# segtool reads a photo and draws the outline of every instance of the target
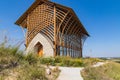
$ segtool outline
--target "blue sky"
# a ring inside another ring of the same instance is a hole
[[[75,11],[83,25],[84,25],[87,31],[89,32],[90,36],[86,41],[84,45],[83,51],[83,55],[85,56],[98,57],[120,57],[120,0],[51,0],[53,1],[66,6],[73,8],[74,12]],[[26,10],[34,1],[35,0],[0,0],[0,38],[1,36],[0,40],[3,40],[3,36],[5,35],[9,36],[10,42],[13,44],[19,41],[25,40],[24,39],[24,38],[21,28],[14,24],[14,23]]]

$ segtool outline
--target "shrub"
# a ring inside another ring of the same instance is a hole
[[[41,64],[53,65],[54,67],[55,63],[55,59],[51,57],[52,58],[41,58],[39,59]]]
[[[63,66],[68,66],[69,68],[70,64],[70,59],[66,59],[68,58],[62,60]]]
[[[66,57],[60,56],[56,56],[55,59],[55,63],[59,63],[63,61],[62,60]]]
[[[24,58],[29,64],[33,64],[37,63],[38,59],[37,55],[35,55],[31,53],[29,53],[29,54],[24,57]]]
[[[72,66],[76,67],[80,67],[81,66],[82,68],[83,64],[83,61],[80,59],[76,59],[73,61],[73,65]]]
[[[83,62],[81,58],[80,59],[76,59],[69,57],[63,57],[65,56],[60,57],[56,56],[58,57],[55,57],[55,61],[56,65],[60,66],[64,66],[71,67],[69,66],[75,67],[79,67],[83,66]]]

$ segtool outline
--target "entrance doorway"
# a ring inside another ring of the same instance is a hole
[[[41,43],[39,41],[35,46],[35,51],[41,58],[43,55],[43,47]]]

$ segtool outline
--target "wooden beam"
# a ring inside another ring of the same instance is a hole
[[[28,38],[29,26],[29,15],[28,13],[27,20],[27,27],[26,38],[26,48],[28,45]]]
[[[56,56],[57,52],[57,45],[56,40],[57,38],[56,39],[57,35],[56,37],[57,32],[56,29],[57,31],[56,20],[56,6],[54,4],[54,58]]]
[[[61,26],[65,19],[69,13],[69,10],[65,15],[59,26],[59,29],[58,27],[57,32],[59,32]],[[58,33],[57,34],[58,36]]]
[[[82,38],[80,38],[80,57],[83,57],[82,52]]]
[[[66,34],[70,31],[68,30],[71,30],[71,27],[75,21],[73,19],[69,26],[66,27],[68,27],[65,34]]]
[[[64,27],[63,26],[62,35],[62,37],[65,31],[65,29],[72,17],[72,15],[68,20]]]

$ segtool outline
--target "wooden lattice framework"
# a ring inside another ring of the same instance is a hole
[[[19,18],[16,22],[17,25],[22,26],[22,27],[27,29],[26,36],[26,46],[27,48],[29,44],[34,37],[39,33],[44,34],[47,38],[48,39],[52,42],[54,51],[54,56],[60,55],[64,56],[68,56],[68,55],[72,57],[82,57],[82,46],[85,40],[89,35],[72,9],[68,7],[60,5],[61,4],[54,3],[50,1],[46,0],[36,0],[28,10]]]

